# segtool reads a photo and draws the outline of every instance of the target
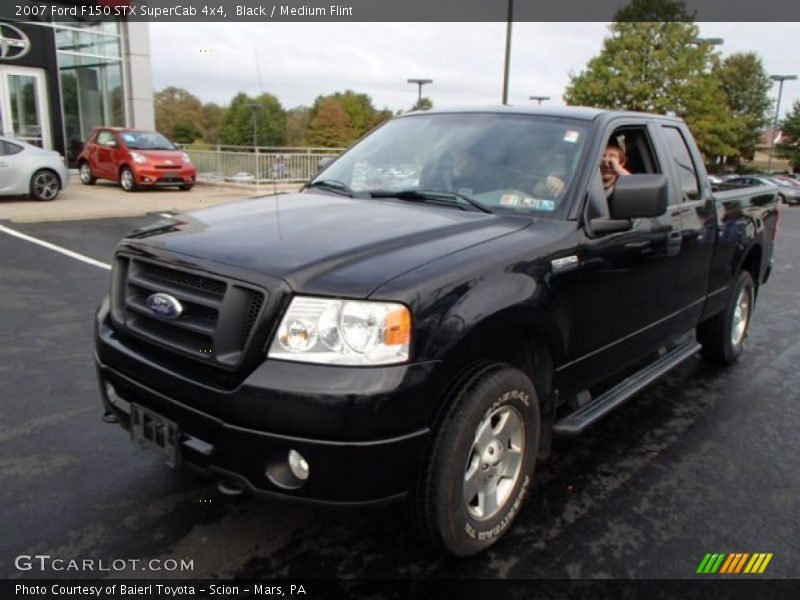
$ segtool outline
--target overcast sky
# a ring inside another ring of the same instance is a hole
[[[239,90],[254,95],[262,89],[277,96],[285,108],[311,104],[317,95],[350,89],[369,94],[377,108],[408,109],[416,100],[417,87],[406,83],[407,77],[433,78],[434,84],[423,89],[437,107],[498,104],[501,98],[506,23],[150,23],[154,85],[157,90],[172,84],[187,89],[203,100],[225,104]],[[563,104],[562,96],[570,72],[578,73],[601,48],[609,26],[604,23],[514,23],[509,98],[510,104],[529,104],[529,95],[550,95],[554,104]],[[722,55],[749,50],[759,53],[769,74],[800,74],[800,59],[795,45],[800,37],[800,23],[699,23],[701,37],[723,37]],[[785,83],[780,113],[785,113],[800,96],[800,81]],[[771,94],[777,97],[777,83]]]

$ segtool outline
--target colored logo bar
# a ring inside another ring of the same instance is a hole
[[[767,566],[773,557],[773,553],[707,553],[697,569],[696,573],[701,574],[759,574],[764,573]]]

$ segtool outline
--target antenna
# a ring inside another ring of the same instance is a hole
[[[260,92],[263,96],[264,92],[263,83],[260,70],[260,66],[257,48],[253,48],[255,60]]]

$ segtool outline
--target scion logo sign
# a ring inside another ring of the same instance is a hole
[[[9,24],[0,22],[0,59],[12,60],[22,58],[30,51],[31,45],[30,39],[23,31],[16,27]]]

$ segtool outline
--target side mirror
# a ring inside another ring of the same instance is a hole
[[[317,173],[320,173],[322,171],[335,160],[335,156],[325,156],[320,159],[317,168]]]
[[[628,220],[642,218],[653,218],[663,215],[666,211],[668,203],[668,188],[666,175],[660,174],[637,174],[618,177],[615,184],[613,194],[607,199],[611,220]]]

